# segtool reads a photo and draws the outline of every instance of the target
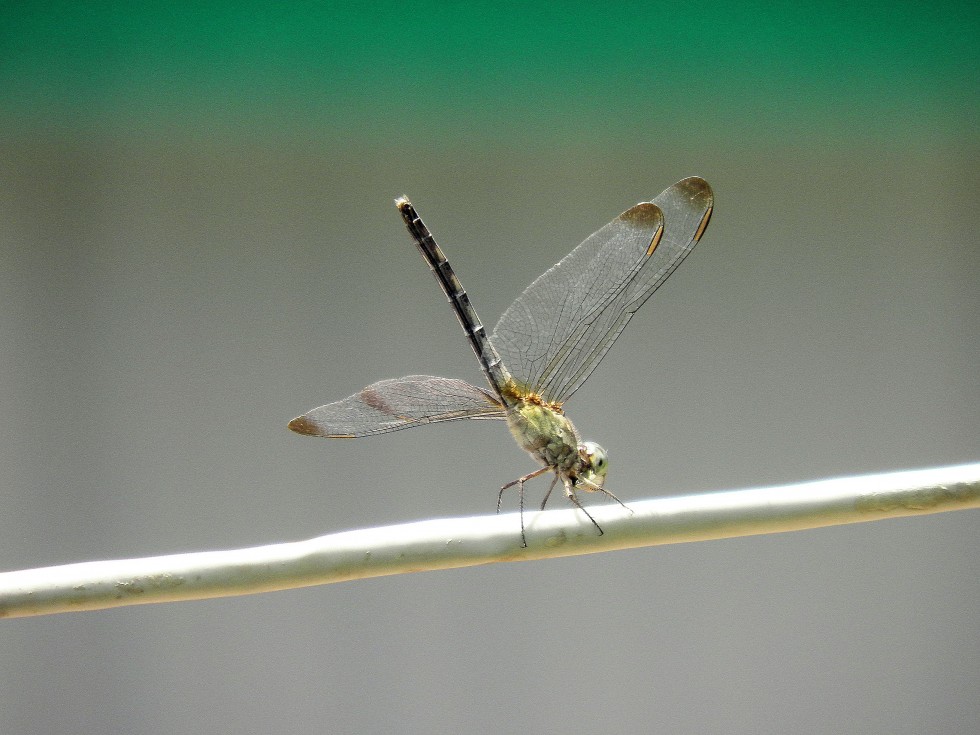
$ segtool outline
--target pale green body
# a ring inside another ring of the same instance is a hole
[[[603,449],[592,442],[582,442],[578,433],[571,421],[559,411],[548,406],[521,400],[510,408],[507,415],[508,426],[517,443],[543,465],[554,470],[565,486],[567,494],[572,494],[575,489],[594,491],[601,490],[606,474],[606,455]]]

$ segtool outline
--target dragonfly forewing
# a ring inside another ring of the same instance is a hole
[[[694,177],[677,182],[651,202],[638,204],[589,237],[563,259],[533,282],[501,317],[490,339],[518,383],[547,400],[561,404],[585,382],[638,308],[659,287],[688,254],[703,232],[713,204],[711,188],[702,178]]]

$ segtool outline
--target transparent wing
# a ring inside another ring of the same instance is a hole
[[[666,280],[702,236],[713,206],[712,190],[705,180],[694,176],[674,184],[649,203],[637,204],[588,238],[563,259],[533,282],[500,318],[490,339],[518,384],[550,401],[563,402],[585,382],[641,304]]]
[[[288,427],[297,433],[332,438],[349,438],[379,434],[430,423],[459,419],[505,419],[505,410],[494,395],[460,380],[429,376],[408,376],[374,383],[348,398],[316,408],[290,422]]]

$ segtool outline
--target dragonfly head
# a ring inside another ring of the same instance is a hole
[[[608,457],[606,451],[596,443],[590,441],[586,441],[578,446],[579,455],[582,462],[582,468],[578,474],[576,487],[589,491],[601,490],[605,480],[608,467]]]

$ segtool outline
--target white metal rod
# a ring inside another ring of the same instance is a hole
[[[966,465],[850,477],[782,486],[652,499],[627,503],[632,513],[617,505],[590,506],[589,510],[605,532],[601,537],[583,513],[574,509],[525,513],[528,548],[521,548],[519,517],[511,514],[433,520],[336,533],[302,541],[242,549],[80,563],[0,573],[0,617],[14,617],[256,593],[402,573],[584,554],[611,550],[781,532],[980,507],[980,463]]]

